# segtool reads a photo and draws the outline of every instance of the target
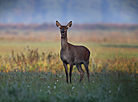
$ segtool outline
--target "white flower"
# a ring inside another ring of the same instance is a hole
[[[109,92],[110,93],[111,93],[110,89]]]
[[[92,58],[92,63],[95,64],[95,60],[93,59]]]
[[[61,78],[63,76],[61,75],[58,77]]]
[[[56,89],[56,86],[54,86],[54,89]]]
[[[11,56],[13,55],[9,55],[9,58],[13,57]]]
[[[49,88],[50,88],[50,86],[46,87]]]
[[[74,87],[71,88],[74,89]]]
[[[50,95],[51,91],[50,90],[47,91]]]
[[[26,50],[28,50],[28,47],[26,47]]]

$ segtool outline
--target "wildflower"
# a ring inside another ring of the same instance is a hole
[[[110,89],[109,92],[110,93],[111,93]]]
[[[93,81],[92,81],[93,83],[95,82]]]
[[[50,90],[47,91],[50,95],[51,91]]]
[[[58,80],[57,81],[58,83]]]
[[[61,78],[63,76],[61,75],[58,77]]]
[[[11,56],[13,55],[9,55],[9,58],[13,57]]]
[[[74,87],[71,88],[74,89]]]
[[[121,88],[117,87],[118,90],[121,90],[119,89]]]
[[[51,86],[46,87],[49,89],[50,87]]]
[[[56,89],[56,86],[54,86],[54,89]]]
[[[28,50],[29,45],[28,47],[27,45],[26,50]]]
[[[42,91],[41,88],[40,91]]]
[[[56,82],[55,83],[56,85]]]
[[[85,83],[84,84],[85,86]]]
[[[95,64],[95,60],[93,59],[92,58],[92,63]]]

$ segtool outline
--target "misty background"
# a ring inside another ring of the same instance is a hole
[[[54,42],[52,41],[60,42],[60,33],[59,28],[56,27],[56,20],[57,20],[63,25],[65,25],[70,21],[74,22],[73,23],[72,27],[68,29],[68,38],[70,42],[81,42],[112,43],[138,43],[138,0],[0,0],[0,40],[4,40],[13,41],[17,40],[22,41],[43,41],[41,42],[47,41]]]
[[[27,24],[32,23],[50,23],[55,24],[55,21],[58,20],[62,23],[64,24],[68,23],[68,21],[72,20],[74,24],[75,23],[81,24],[84,23],[125,23],[134,24],[138,23],[138,0],[0,0],[0,23],[23,23]]]

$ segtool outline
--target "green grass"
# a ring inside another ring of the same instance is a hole
[[[138,90],[138,50],[137,45],[129,44],[110,44],[102,43],[84,42],[86,43],[73,42],[73,44],[80,45],[84,45],[88,47],[91,52],[89,70],[90,68],[90,83],[88,83],[86,72],[82,81],[80,84],[79,81],[80,76],[75,66],[74,66],[72,78],[72,84],[67,84],[65,80],[66,79],[63,66],[59,56],[60,46],[60,42],[35,42],[13,41],[0,41],[0,97],[0,101],[5,102],[45,102],[49,101],[56,102],[66,102],[64,101],[71,102],[111,102],[137,102]],[[38,48],[37,52],[32,54],[31,58],[26,57],[30,55],[31,51],[36,49]],[[28,45],[31,50],[30,53],[25,49]],[[24,54],[25,58],[25,63],[23,59],[22,54]],[[43,54],[41,53],[45,53],[45,57],[43,60]],[[38,53],[38,57],[36,56],[32,56]],[[12,55],[12,50],[14,51],[14,55]],[[14,57],[17,62],[13,61]]]
[[[90,82],[89,84],[85,75],[82,83],[78,83],[79,75],[80,74],[74,73],[73,74],[73,83],[68,85],[65,81],[65,76],[64,72],[53,74],[49,72],[48,73],[40,72],[32,72],[34,73],[28,72],[14,72],[4,73],[0,72],[0,98],[2,102],[21,102],[45,102],[49,101],[56,102],[58,101],[63,102],[67,101],[68,102],[79,102],[77,101],[84,102],[91,102],[89,101],[96,102],[137,102],[138,98],[137,96],[138,94],[138,81],[134,74],[128,74],[124,75],[115,73],[104,74],[100,74],[96,73],[94,75],[90,74]]]
[[[28,45],[31,49],[35,49],[37,48],[40,50],[38,51],[45,52],[50,52],[50,51],[54,52],[58,52],[60,48],[60,43],[58,42],[31,42],[17,41],[1,41],[0,44],[1,47],[0,52],[1,56],[3,54],[10,54],[12,50],[17,51],[15,52],[25,51],[25,49]]]
[[[71,44],[79,45],[83,45],[87,47],[88,47],[91,52],[91,56],[94,58],[98,58],[99,59],[101,58],[108,59],[117,55],[117,56],[121,56],[130,58],[134,57],[138,57],[138,47],[137,49],[138,44],[109,44],[88,42],[74,42]],[[61,42],[36,42],[14,41],[0,41],[0,47],[1,47],[0,51],[0,55],[7,55],[11,54],[12,49],[13,50],[18,53],[22,52],[20,51],[25,51],[25,49],[28,45],[31,49],[35,49],[38,48],[39,50],[39,52],[47,52],[47,53],[51,52],[51,51],[55,53],[59,53],[61,48],[60,43]]]

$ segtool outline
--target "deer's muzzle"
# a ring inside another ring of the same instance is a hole
[[[65,35],[65,31],[64,33],[60,33],[63,35]]]

